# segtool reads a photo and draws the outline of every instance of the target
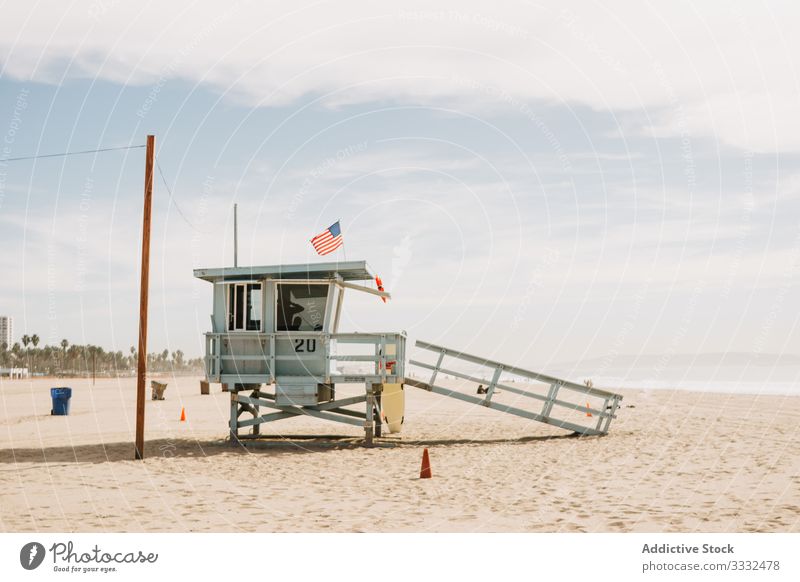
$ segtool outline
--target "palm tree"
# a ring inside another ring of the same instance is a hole
[[[18,365],[17,363],[21,356],[22,349],[19,342],[15,342],[11,348],[10,355],[11,367],[17,367]]]
[[[65,366],[66,360],[66,351],[69,345],[69,343],[67,339],[62,339],[60,343],[60,345],[62,349],[62,363],[61,361],[62,374],[63,374]]]
[[[91,360],[91,376],[94,384],[95,380],[96,370],[96,359],[100,349],[99,347],[92,345],[88,345],[86,349],[89,356]],[[88,361],[87,366],[88,368]]]
[[[28,346],[31,340],[30,335],[29,337],[27,334],[22,336],[21,340],[24,346],[26,355],[26,360],[28,360],[28,367],[30,367],[29,359],[28,354]]]
[[[35,368],[36,360],[36,349],[40,341],[40,339],[38,335],[37,334],[33,334],[30,339],[34,349],[33,360],[33,367],[34,369]]]
[[[76,345],[72,344],[68,349],[67,354],[68,360],[70,363],[70,369],[73,373],[75,369],[75,361],[80,357],[81,351],[81,346]]]

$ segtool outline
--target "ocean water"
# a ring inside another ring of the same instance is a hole
[[[594,374],[589,370],[568,369],[554,370],[553,375],[582,383],[585,379],[591,379],[595,387],[610,389],[616,388],[629,389],[673,389],[690,391],[747,394],[800,395],[800,366],[746,366],[693,366],[682,369],[677,368],[659,369],[650,367],[640,368],[607,369],[601,374]]]
[[[800,395],[800,356],[788,355],[761,355],[728,353],[724,354],[678,355],[669,358],[664,356],[621,356],[612,361],[597,358],[584,361],[555,364],[534,364],[522,367],[551,376],[582,384],[586,379],[591,379],[595,387],[606,389],[684,390],[689,391],[740,394]],[[480,378],[485,385],[491,376],[493,369],[469,364],[461,366],[451,364],[451,369]],[[406,372],[424,380],[431,372],[409,366]],[[503,373],[500,382],[527,382],[525,378]]]

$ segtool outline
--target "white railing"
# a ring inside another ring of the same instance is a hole
[[[348,382],[367,382],[382,383],[401,382],[404,376],[406,337],[405,333],[346,333],[290,332],[267,333],[255,332],[231,332],[215,333],[205,333],[205,366],[207,379],[212,382],[237,383],[274,383],[277,376],[282,375],[282,363],[305,363],[312,369],[316,363],[317,372],[308,374],[325,383]],[[369,370],[350,373],[339,373],[337,365],[344,362],[357,362],[369,364]],[[337,345],[363,346],[368,353],[346,354],[337,354]]]
[[[437,355],[434,364],[411,359],[409,364],[432,372],[426,383],[408,379],[406,383],[428,391],[486,407],[587,435],[606,434],[623,397],[618,394],[476,356],[423,341],[416,341],[416,347]],[[480,398],[460,391],[436,385],[437,376],[441,374],[486,387]],[[537,406],[533,409],[520,407],[523,401],[516,399],[513,406],[493,398],[498,389],[525,398],[525,402],[536,401]],[[501,383],[503,374],[518,377],[531,383],[538,388],[510,386],[508,382]],[[466,373],[451,366],[466,363],[480,370]],[[445,365],[446,357],[450,362]]]

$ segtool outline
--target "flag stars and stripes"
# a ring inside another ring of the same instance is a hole
[[[343,245],[343,241],[339,221],[337,221],[324,231],[313,238],[310,241],[319,255],[326,255],[334,251]]]

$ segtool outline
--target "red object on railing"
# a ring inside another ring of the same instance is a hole
[[[377,289],[382,292],[384,292],[384,288],[380,277],[376,275],[375,277],[375,281],[377,286]],[[386,304],[386,299],[385,297],[381,297],[382,301]]]
[[[386,363],[387,373],[392,374],[396,365],[396,361],[387,361]],[[382,360],[379,360],[378,363],[379,370],[383,370],[383,365]]]

